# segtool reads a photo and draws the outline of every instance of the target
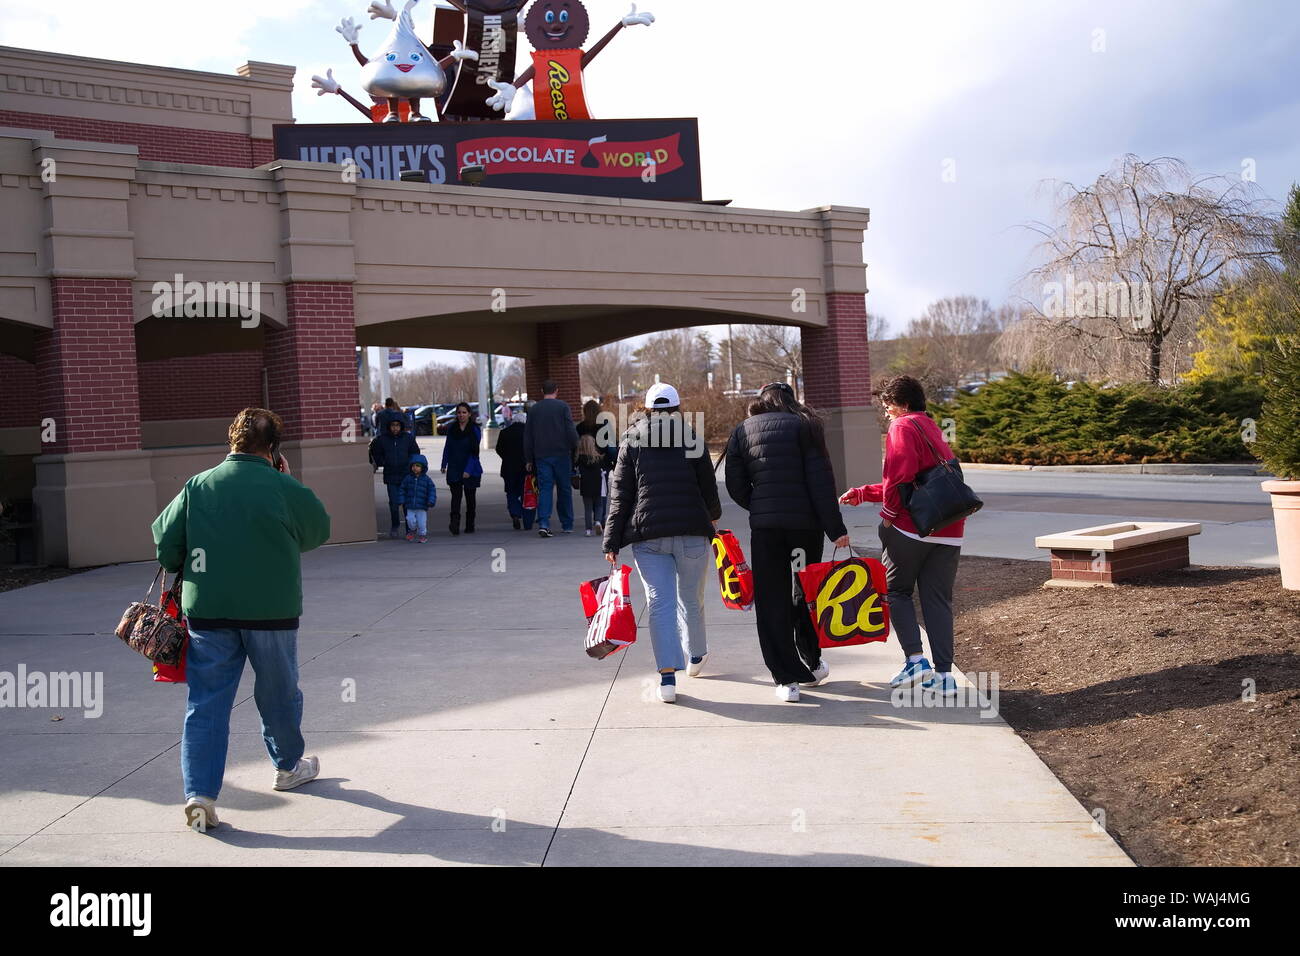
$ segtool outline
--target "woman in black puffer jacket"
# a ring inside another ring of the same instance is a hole
[[[721,509],[716,483],[702,437],[691,432],[680,412],[678,395],[671,386],[656,383],[646,394],[646,417],[625,434],[610,483],[609,505],[603,545],[607,560],[615,565],[620,549],[630,544],[647,596],[647,616],[656,665],[661,676],[660,699],[670,703],[676,700],[675,671],[686,669],[689,676],[698,676],[707,653],[703,605],[708,575],[714,563],[710,540]]]
[[[726,452],[726,486],[731,497],[750,513],[750,565],[754,575],[756,625],[764,660],[777,686],[778,700],[799,701],[799,684],[817,686],[829,675],[793,576],[792,562],[803,568],[822,560],[824,535],[838,547],[848,547],[848,534],[839,510],[838,494],[820,420],[810,409],[798,402],[790,385],[775,383],[762,389],[747,418],[731,435]]]

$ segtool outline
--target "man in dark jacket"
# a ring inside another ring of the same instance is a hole
[[[799,700],[799,685],[816,686],[829,676],[829,667],[822,661],[817,637],[801,605],[801,597],[791,571],[792,563],[802,568],[822,560],[824,535],[839,548],[849,546],[848,534],[840,513],[835,479],[819,421],[795,397],[789,385],[778,383],[763,388],[755,412],[732,432],[726,451],[726,484],[730,497],[750,513],[750,565],[755,577],[755,618],[764,659],[777,685],[777,698],[793,702]]]
[[[289,790],[315,778],[320,768],[316,757],[303,757],[305,746],[301,732],[302,694],[298,687],[297,636],[302,607],[300,554],[322,545],[330,535],[330,517],[315,494],[289,475],[289,466],[277,452],[283,423],[272,411],[252,408],[243,410],[229,428],[231,453],[221,464],[190,479],[152,526],[159,564],[169,572],[183,571],[181,610],[186,615],[190,636],[185,663],[189,697],[181,746],[187,825],[204,832],[218,824],[215,807],[224,776],[231,713],[246,658],[256,673],[254,695],[268,752],[276,768],[275,790]]]
[[[579,441],[571,407],[557,398],[559,385],[547,379],[543,384],[544,397],[528,410],[524,437],[526,468],[537,473],[539,502],[537,512],[539,535],[547,538],[554,537],[549,527],[554,492],[563,534],[572,533],[574,522],[571,479],[574,452]]]
[[[391,520],[390,537],[395,539],[400,536],[401,520],[401,484],[409,472],[410,459],[421,452],[414,435],[406,431],[404,418],[388,419],[385,432],[376,437],[370,445],[370,460],[376,469],[382,468],[384,481],[387,491]]]

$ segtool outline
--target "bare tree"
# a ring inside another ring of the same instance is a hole
[[[937,300],[929,305],[922,316],[910,322],[891,365],[898,371],[905,371],[921,380],[929,390],[947,391],[953,389],[977,371],[991,369],[989,350],[996,338],[999,318],[986,300],[971,296],[956,296]]]
[[[735,350],[730,367],[740,374],[746,387],[757,387],[772,381],[785,381],[789,373],[797,382],[803,375],[801,334],[797,327],[777,325],[748,325],[732,327],[732,344]],[[731,388],[734,383],[728,382],[725,387]],[[725,343],[721,355],[726,356]]]
[[[632,383],[632,353],[628,343],[619,341],[582,352],[580,363],[582,386],[585,394],[603,397],[617,394],[620,381],[627,387]]]
[[[680,390],[688,390],[703,387],[714,362],[714,349],[708,334],[690,329],[679,329],[655,334],[646,340],[633,354],[639,386],[643,389],[653,383],[656,373],[664,381],[672,384]]]
[[[1028,299],[1034,310],[1029,326],[1017,334],[1072,339],[1078,347],[1074,357],[1096,365],[1119,352],[1134,351],[1147,381],[1161,381],[1167,341],[1186,325],[1189,314],[1203,308],[1223,282],[1274,256],[1275,219],[1267,215],[1253,183],[1221,177],[1193,177],[1182,161],[1167,157],[1146,161],[1129,153],[1090,185],[1055,184],[1054,224],[1034,223],[1029,226],[1043,237],[1039,250],[1044,263],[1029,273],[1027,280],[1040,286]]]

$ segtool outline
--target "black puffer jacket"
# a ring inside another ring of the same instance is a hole
[[[735,429],[729,440],[726,453],[726,485],[730,496],[750,513],[750,527],[763,529],[822,530],[832,542],[847,533],[840,511],[833,469],[809,425],[797,415],[784,412],[766,412],[748,418]]]
[[[610,483],[609,505],[604,534],[604,552],[613,553],[635,542],[680,535],[712,537],[712,522],[721,517],[721,503],[708,453],[691,456],[688,451],[704,451],[703,442],[693,449],[697,440],[686,425],[685,433],[680,416],[661,414],[639,423],[629,431],[620,447]]]

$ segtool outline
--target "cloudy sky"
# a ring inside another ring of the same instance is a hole
[[[594,113],[603,116],[699,116],[706,196],[755,207],[800,209],[833,203],[871,208],[872,220],[865,247],[871,307],[897,330],[939,296],[974,293],[1000,305],[1031,263],[1032,239],[1022,224],[1046,215],[1044,180],[1091,181],[1123,153],[1178,156],[1201,174],[1254,175],[1261,191],[1279,201],[1300,174],[1300,4],[1292,0],[993,0],[980,2],[647,0],[658,22],[624,32],[594,65],[587,80]],[[343,85],[356,86],[358,69],[334,27],[344,15],[363,21],[362,50],[385,31],[365,15],[366,0],[235,0],[158,2],[71,0],[41,5],[0,0],[0,44],[222,72],[252,58],[298,66],[295,114],[303,122],[352,122],[353,111],[335,97],[315,97],[309,77],[332,66]],[[631,6],[619,0],[586,0],[598,36]],[[417,27],[426,32],[433,16],[427,0],[416,11]]]

